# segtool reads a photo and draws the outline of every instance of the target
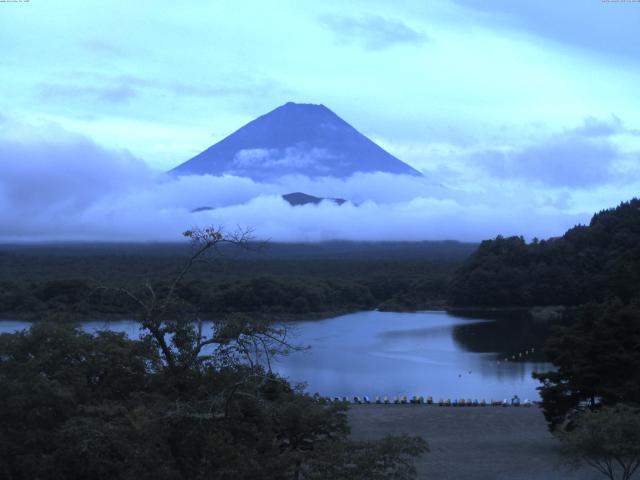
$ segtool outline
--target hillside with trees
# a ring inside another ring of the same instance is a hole
[[[633,199],[612,209],[605,210],[595,214],[587,226],[579,225],[567,231],[562,237],[545,240],[534,240],[528,244],[522,237],[498,237],[492,240],[483,241],[478,248],[455,273],[450,286],[449,299],[452,306],[494,306],[579,305],[589,302],[601,302],[613,296],[627,303],[640,290],[640,199]]]

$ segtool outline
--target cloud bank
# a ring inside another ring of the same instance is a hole
[[[624,155],[613,140],[616,135],[638,136],[636,131],[625,128],[620,119],[614,116],[609,120],[602,120],[588,117],[581,126],[566,130],[543,141],[518,149],[512,148],[505,150],[491,150],[477,154],[475,160],[493,176],[504,178],[519,178],[555,187],[588,188],[617,181],[621,176],[619,165],[627,160],[635,160],[637,166],[624,173],[633,178],[640,178],[640,151]]]
[[[174,177],[151,170],[143,161],[125,152],[105,149],[89,139],[50,125],[35,128],[4,121],[0,126],[0,241],[69,240],[142,241],[179,241],[181,232],[194,226],[252,227],[259,237],[275,241],[368,240],[445,240],[477,241],[500,234],[542,238],[561,234],[569,227],[588,220],[592,212],[631,197],[638,186],[637,181],[611,187],[614,149],[607,140],[623,128],[611,122],[586,121],[583,126],[549,139],[547,143],[507,155],[489,157],[478,163],[478,157],[471,154],[465,176],[450,172],[446,188],[431,178],[382,173],[359,173],[345,179],[286,175],[276,181],[260,182],[234,175]],[[349,201],[341,207],[331,203],[291,207],[280,195],[297,191],[322,197],[341,197]],[[243,154],[244,162],[263,157],[266,152],[254,151]],[[286,161],[300,162],[299,151]],[[199,206],[213,209],[193,213]]]

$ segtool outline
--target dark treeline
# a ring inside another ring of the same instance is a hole
[[[254,251],[226,249],[216,261],[196,265],[181,284],[177,295],[204,316],[241,312],[283,316],[305,314],[323,315],[361,309],[377,308],[400,310],[427,308],[444,304],[453,271],[474,249],[476,245],[453,242],[328,242],[315,244],[270,244]],[[136,307],[123,296],[105,294],[99,287],[129,287],[148,281],[160,291],[188,252],[187,245],[175,244],[68,244],[0,247],[0,313],[5,317],[65,319],[127,317]]]
[[[528,245],[522,237],[498,237],[493,240],[483,241],[478,248],[456,272],[450,289],[450,302],[454,305],[495,306],[578,305],[590,302],[601,302],[608,298],[618,298],[627,303],[640,290],[640,200],[634,199],[615,208],[596,213],[588,226],[577,226],[567,231],[562,237],[545,240],[534,240]]]

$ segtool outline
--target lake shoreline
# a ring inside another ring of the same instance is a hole
[[[558,305],[537,305],[535,306],[495,306],[491,307],[461,306],[446,306],[445,311],[450,314],[462,317],[489,319],[499,319],[514,315],[522,317],[524,316],[537,321],[551,322],[561,320],[568,317],[575,311],[576,307],[572,306]]]
[[[323,320],[339,316],[362,312],[374,311],[397,313],[443,312],[456,316],[465,318],[492,320],[512,315],[521,316],[527,316],[538,320],[551,321],[560,319],[567,314],[574,311],[576,307],[570,307],[558,305],[536,306],[499,306],[495,307],[459,306],[453,306],[438,302],[423,304],[418,308],[362,308],[362,306],[325,311],[305,312],[275,312],[247,311],[201,314],[201,318],[206,321],[221,319],[233,315],[243,315],[262,320],[273,322],[287,322],[303,320]],[[7,321],[15,321],[36,322],[47,321],[65,323],[74,323],[92,321],[114,322],[135,320],[135,314],[114,313],[110,314],[95,312],[37,312],[33,313],[15,312],[0,312],[0,322]]]
[[[201,316],[202,321],[212,321],[235,315],[241,315],[272,322],[287,322],[324,320],[346,315],[364,312],[371,312],[378,311],[388,313],[410,313],[435,312],[450,313],[447,309],[441,306],[434,306],[433,308],[427,307],[413,310],[361,309],[363,308],[343,309],[317,312],[285,313],[241,312],[223,313]],[[110,315],[102,314],[84,314],[63,315],[70,318],[59,318],[53,317],[44,319],[35,314],[13,313],[2,312],[0,316],[0,322],[13,321],[21,321],[33,323],[46,321],[64,323],[77,323],[90,321],[105,322],[137,321],[134,314],[129,315],[117,314]]]

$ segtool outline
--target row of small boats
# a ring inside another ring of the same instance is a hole
[[[516,361],[525,358],[530,355],[534,354],[536,348],[532,347],[531,348],[519,353],[511,355],[504,358],[503,362]],[[497,364],[500,364],[501,362],[500,360],[496,360]]]
[[[339,403],[362,404],[408,404],[431,405],[454,407],[462,406],[471,407],[499,406],[506,407],[512,406],[515,407],[529,407],[534,403],[527,399],[521,400],[515,395],[511,400],[505,399],[501,400],[469,399],[440,399],[436,401],[430,396],[425,397],[421,396],[414,396],[410,397],[404,396],[383,397],[377,396],[372,399],[367,396],[359,396],[349,397],[345,396],[327,397],[321,397],[315,394],[314,398],[323,403]]]

